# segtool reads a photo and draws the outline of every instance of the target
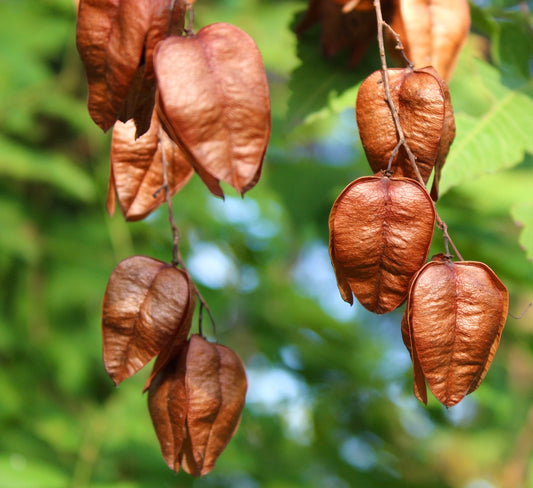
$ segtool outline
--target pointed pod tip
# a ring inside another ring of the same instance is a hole
[[[353,306],[354,301],[353,298],[353,294],[351,293],[348,295],[346,295],[342,294],[342,299],[351,306]]]

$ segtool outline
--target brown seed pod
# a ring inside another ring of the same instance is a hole
[[[484,263],[469,261],[453,262],[449,257],[441,254],[436,256],[419,271],[413,279],[408,296],[406,335],[410,340],[412,356],[416,353],[422,374],[435,397],[446,407],[454,406],[467,395],[477,389],[489,369],[497,349],[508,312],[508,291],[492,270]],[[419,384],[420,379],[415,372],[415,383]]]
[[[438,185],[441,169],[455,135],[455,124],[449,91],[446,84],[430,66],[419,70],[403,69],[388,69],[391,97],[398,113],[399,119],[406,141],[416,158],[416,163],[424,182],[428,181],[434,166],[435,174],[431,196],[436,201],[438,197]],[[360,87],[356,101],[356,118],[363,147],[370,165],[374,172],[386,169],[399,140],[390,108],[386,100],[381,71],[376,71],[366,78]],[[416,179],[416,174],[413,169],[405,150],[402,145],[391,163],[391,168],[395,175]]]
[[[376,175],[357,179],[346,187],[334,203],[329,218],[330,237],[329,242],[330,254],[342,298],[349,303],[353,303],[353,294],[366,309],[379,314],[388,312],[399,306],[407,296],[409,281],[425,262],[431,241],[436,217],[434,205],[425,189],[416,181],[406,178],[394,178]]]
[[[148,391],[148,406],[153,425],[159,442],[163,458],[168,466],[178,473],[180,465],[180,455],[183,446],[187,407],[187,402],[185,386],[185,363],[187,346],[185,346],[180,353],[156,375]]]
[[[149,409],[165,461],[171,469],[178,471],[180,465],[185,471],[194,476],[203,476],[212,470],[217,459],[233,436],[238,426],[245,400],[247,381],[243,363],[235,353],[225,346],[210,343],[198,335],[192,335],[190,341],[175,360],[159,373],[149,389]]]
[[[135,138],[139,137],[149,129],[155,104],[156,82],[153,61],[154,50],[158,43],[168,36],[175,35],[181,35],[184,31],[184,26],[186,10],[186,0],[150,0],[150,24],[146,33],[145,48],[143,55],[144,62],[138,67],[123,107],[119,116],[120,121],[125,122],[133,118],[136,126]]]
[[[183,25],[185,10],[184,0],[81,0],[79,4],[76,39],[78,50],[86,71],[89,89],[88,107],[90,116],[102,130],[107,131],[119,119],[125,122],[130,118],[135,118],[138,126],[138,137],[148,129],[155,98],[155,81],[153,72],[152,57],[154,47],[160,40],[172,33],[181,32]]]
[[[116,122],[113,131],[111,146],[111,159],[109,192],[113,194],[108,197],[108,211],[112,216],[114,209],[114,193],[116,192],[122,212],[126,220],[133,221],[142,219],[161,205],[165,199],[165,194],[162,190],[163,182],[163,173],[162,156],[166,157],[169,189],[170,195],[173,195],[185,185],[193,174],[193,169],[180,149],[160,127],[158,118],[154,111],[149,131],[135,140],[136,127],[133,119],[125,123]]]
[[[375,39],[377,32],[376,16],[372,0],[309,0],[308,8],[295,30],[299,36],[314,24],[319,23],[321,27],[321,44],[324,55],[328,57],[333,56],[345,49],[350,50],[349,63],[352,67],[357,65],[366,53],[368,47]],[[385,21],[390,20],[393,0],[382,0],[382,10]]]
[[[105,293],[102,306],[103,357],[106,370],[116,385],[139,370],[158,353],[171,347],[176,349],[185,343],[191,326],[192,311],[195,303],[194,286],[186,272],[164,262],[145,256],[132,256],[119,263],[112,272]]]
[[[189,160],[208,187],[215,195],[224,196],[218,181],[225,181],[242,194],[253,187],[259,178],[263,159],[270,135],[270,104],[267,80],[260,53],[251,37],[243,31],[229,24],[217,23],[202,28],[196,35],[184,37],[170,37],[159,44],[155,52],[154,63],[159,91],[159,114],[165,128],[174,141],[190,156]]]
[[[470,25],[470,12],[467,0],[394,0],[394,6],[391,24],[392,28],[400,35],[407,57],[414,63],[415,67],[434,66],[441,77],[446,80],[450,79],[461,48],[468,36]],[[387,31],[390,52],[395,53],[396,40]]]

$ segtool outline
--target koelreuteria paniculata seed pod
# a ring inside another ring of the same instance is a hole
[[[412,277],[425,262],[433,234],[435,221],[435,211],[433,202],[424,187],[412,179],[376,175],[357,179],[346,187],[334,203],[329,218],[329,250],[342,299],[353,304],[353,294],[366,309],[379,314],[389,312],[400,306],[407,296],[409,283]]]

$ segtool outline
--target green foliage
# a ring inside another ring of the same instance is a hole
[[[114,389],[101,362],[100,304],[110,272],[119,260],[137,252],[168,261],[171,251],[170,232],[164,207],[142,223],[125,223],[119,214],[110,219],[104,212],[110,140],[96,129],[87,115],[84,73],[74,45],[75,14],[71,0],[0,1],[0,148],[0,459],[0,488],[29,488],[276,487],[428,487],[502,486],[515,459],[524,459],[521,468],[532,473],[527,442],[533,378],[532,314],[507,323],[501,348],[483,385],[459,406],[446,411],[434,401],[425,409],[412,396],[409,358],[399,336],[400,313],[377,317],[340,301],[327,252],[327,219],[333,199],[350,180],[370,172],[358,142],[353,107],[358,83],[377,66],[377,47],[372,45],[362,66],[350,71],[342,57],[323,61],[315,28],[297,41],[289,29],[305,6],[305,1],[198,0],[196,26],[215,21],[230,21],[251,33],[263,52],[273,96],[273,135],[261,182],[243,199],[230,192],[225,202],[212,198],[196,176],[174,199],[174,210],[182,235],[182,251],[216,318],[218,340],[237,350],[247,363],[251,388],[241,427],[211,475],[199,480],[171,472],[163,462],[141,390],[149,369]],[[457,138],[443,171],[444,195],[437,206],[465,259],[486,261],[508,285],[512,296],[511,312],[519,315],[533,295],[533,210],[531,142],[533,95],[529,73],[532,50],[527,20],[512,2],[493,1],[474,8],[474,27],[483,37],[472,38],[450,85],[457,121]],[[490,62],[478,46],[489,42]],[[437,230],[433,252],[443,251]]]
[[[482,174],[496,171],[514,166],[523,161],[526,152],[533,152],[533,144],[528,129],[533,123],[533,86],[529,79],[515,87],[510,88],[503,83],[499,71],[484,62],[470,59],[468,63],[468,77],[462,77],[464,85],[468,79],[468,86],[465,93],[461,93],[461,87],[457,88],[458,97],[463,96],[465,101],[469,98],[474,87],[478,91],[477,100],[481,98],[479,93],[484,93],[483,100],[487,104],[480,117],[458,109],[456,116],[457,135],[446,162],[446,170],[443,174],[441,187],[443,192],[467,179],[476,177]]]

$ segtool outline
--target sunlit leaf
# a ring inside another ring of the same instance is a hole
[[[470,83],[479,83],[491,94],[490,108],[478,118],[463,112],[456,113],[456,139],[452,145],[443,170],[440,187],[442,193],[464,180],[472,179],[479,175],[511,167],[521,162],[526,152],[533,152],[533,140],[529,128],[533,126],[533,87],[530,81],[516,82],[511,86],[503,83],[497,70],[485,62],[477,60],[472,62]]]

